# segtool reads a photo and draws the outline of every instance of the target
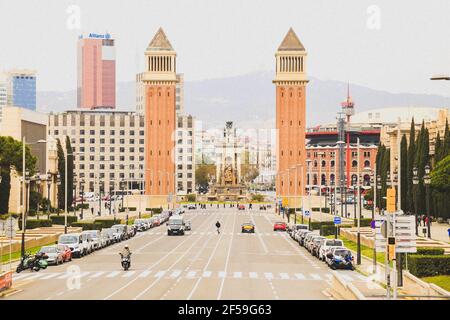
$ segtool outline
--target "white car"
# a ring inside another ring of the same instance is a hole
[[[69,246],[69,247],[72,252],[73,256],[77,257],[81,257],[88,254],[89,252],[89,248],[90,246],[88,240],[88,236],[87,234],[77,233],[70,233],[68,234],[63,234],[59,236],[57,244],[63,244]]]
[[[82,231],[82,234],[88,234],[89,236],[88,240],[89,240],[91,248],[90,252],[91,251],[92,252],[101,248],[100,238],[101,240],[100,231],[98,230],[85,230],[87,231]]]
[[[319,259],[325,262],[326,254],[329,253],[332,248],[339,247],[343,247],[344,245],[343,241],[339,239],[329,239],[325,241],[324,241],[323,245],[320,247],[319,252]]]

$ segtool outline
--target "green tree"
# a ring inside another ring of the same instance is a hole
[[[407,147],[407,142],[406,135],[403,135],[401,140],[400,149],[400,154],[401,162],[400,167],[401,179],[400,184],[401,182],[401,199],[402,209],[406,210],[410,210],[409,206],[408,205],[409,201],[407,201],[408,188],[407,165],[408,160],[407,154],[408,156]]]
[[[22,175],[22,167],[23,147],[22,142],[16,140],[11,137],[0,136],[0,173],[1,177],[0,188],[0,214],[5,214],[9,212],[9,203],[11,183],[11,170],[15,170],[18,175]],[[36,157],[33,156],[28,146],[25,147],[25,161],[26,171],[27,169],[32,176],[35,173]]]
[[[66,157],[67,163],[67,199],[68,207],[71,207],[73,203],[73,199],[74,171],[74,157],[69,136],[66,136],[66,155],[69,155]]]
[[[204,188],[208,188],[208,185],[211,179],[215,176],[216,172],[216,167],[214,164],[210,164],[202,163],[197,166],[195,174],[196,178],[196,182],[199,187]]]
[[[58,208],[60,209],[64,209],[65,207],[65,157],[63,149],[60,141],[58,137],[57,142],[57,148],[58,168],[58,172],[60,176],[60,184],[58,187]]]
[[[449,203],[448,196],[450,192],[450,155],[447,155],[446,157],[437,163],[431,173],[431,188],[433,189],[433,193],[435,206],[434,216],[437,217],[450,218],[450,208]]]
[[[443,158],[450,154],[450,131],[448,122],[448,118],[446,121],[446,123],[445,130],[443,140],[443,144],[441,154],[442,158]]]
[[[415,165],[415,138],[416,140],[414,118],[412,118],[410,130],[409,142],[407,154],[407,175],[406,173],[407,179],[407,199],[413,199],[414,194],[413,175],[413,169]],[[404,207],[406,211],[414,212],[415,208],[414,207],[414,201],[401,202],[405,205]]]

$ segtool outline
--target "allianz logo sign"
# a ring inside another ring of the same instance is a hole
[[[95,38],[106,39],[110,39],[111,37],[111,35],[109,34],[101,34],[89,33],[89,38]]]

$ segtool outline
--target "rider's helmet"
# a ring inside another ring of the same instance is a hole
[[[125,244],[124,249],[129,249],[128,245],[126,245]]]

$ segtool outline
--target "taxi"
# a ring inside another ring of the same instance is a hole
[[[254,233],[255,231],[255,225],[252,223],[245,223],[243,224],[242,225],[242,233]]]

